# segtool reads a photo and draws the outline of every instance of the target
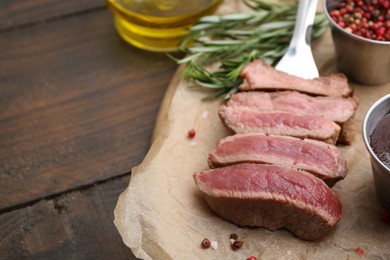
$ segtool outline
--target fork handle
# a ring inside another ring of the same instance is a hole
[[[294,31],[292,39],[290,43],[290,47],[294,47],[297,46],[299,41],[304,41],[309,46],[311,42],[311,31],[314,20],[317,7],[318,0],[299,0],[296,24],[294,28]]]

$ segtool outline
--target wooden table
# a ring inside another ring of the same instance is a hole
[[[1,259],[40,258],[49,259],[135,259],[132,253],[123,243],[113,223],[113,211],[120,193],[127,187],[132,167],[139,164],[148,151],[153,127],[163,95],[177,66],[164,54],[150,53],[130,46],[120,39],[115,30],[112,15],[102,0],[65,1],[61,0],[0,0],[0,245]]]

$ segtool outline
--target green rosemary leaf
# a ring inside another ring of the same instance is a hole
[[[317,12],[314,20],[314,24],[316,24],[325,22],[327,25],[327,21],[324,13],[321,13]]]
[[[265,23],[259,26],[258,28],[262,30],[282,29],[288,26],[292,26],[296,23],[293,21],[277,21],[275,22]]]
[[[254,14],[254,12],[243,12],[239,13],[235,13],[223,15],[221,17],[221,21],[233,21],[235,22],[240,21],[247,20],[252,18]]]
[[[225,86],[223,85],[219,85],[214,83],[210,83],[204,82],[197,80],[196,83],[200,86],[205,88],[214,89],[218,89],[225,88]]]
[[[191,30],[192,32],[204,30],[209,28],[212,27],[212,24],[208,23],[200,23],[196,25],[195,24],[192,28],[191,26],[190,32]]]
[[[180,49],[188,55],[182,59],[171,58],[180,64],[187,63],[183,73],[184,77],[190,82],[191,86],[210,90],[211,94],[205,97],[205,99],[215,98],[221,96],[226,99],[233,93],[238,92],[238,87],[242,82],[240,75],[242,68],[251,61],[260,58],[269,64],[274,65],[279,61],[287,49],[294,29],[297,11],[297,3],[288,3],[284,2],[270,3],[259,0],[242,0],[251,10],[243,12],[227,14],[220,16],[205,16],[195,25],[190,30],[189,36],[181,42]],[[312,28],[312,37],[316,38],[321,36],[327,28],[327,21],[323,13],[317,13]],[[220,64],[216,69],[215,63]]]
[[[225,47],[223,46],[198,46],[200,47],[194,46],[196,47],[189,47],[188,49],[190,53],[198,53],[215,52],[220,51]]]
[[[213,15],[214,16],[209,15],[211,16],[206,16],[202,17],[199,21],[199,24],[206,23],[217,23],[221,21],[221,16],[217,16]],[[193,29],[196,25],[191,28]]]
[[[217,90],[203,98],[203,100],[212,100],[222,95],[226,94],[227,90],[223,89],[219,89],[221,90]],[[229,89],[228,91],[230,91]],[[225,99],[227,99],[226,97]]]
[[[188,56],[180,60],[178,59],[176,59],[176,62],[179,64],[181,64],[196,60],[198,57],[202,55],[202,53],[198,52],[200,53],[196,53]]]
[[[231,40],[227,39],[229,40],[216,40],[198,41],[201,42],[208,46],[213,45],[217,45],[215,46],[221,45],[219,46],[232,45],[237,45],[242,44],[244,43],[240,40]]]
[[[238,92],[238,87],[234,87],[232,88],[228,91],[229,92],[225,94],[224,98],[225,100],[229,99],[231,94],[234,94]]]
[[[246,24],[250,25],[253,24],[258,24],[264,21],[267,16],[267,14],[265,13],[259,13],[259,14],[252,18],[247,21]]]
[[[263,9],[269,11],[273,9],[273,6],[270,4],[266,3],[262,1],[256,1],[244,0],[244,3],[249,7],[253,9]]]

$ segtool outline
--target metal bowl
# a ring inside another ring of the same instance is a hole
[[[373,150],[370,144],[370,137],[375,128],[378,123],[385,115],[390,113],[390,93],[377,101],[372,105],[366,114],[363,124],[363,139],[366,147],[370,155],[372,169],[376,191],[376,194],[379,201],[385,208],[390,210],[390,168],[385,165],[378,157]]]
[[[330,11],[337,9],[341,1],[339,0],[323,0],[323,9],[329,21],[337,57],[337,65],[339,70],[348,76],[348,78],[358,83],[366,85],[376,85],[383,84],[390,81],[390,41],[380,41],[372,40],[347,32],[333,21],[329,14]]]

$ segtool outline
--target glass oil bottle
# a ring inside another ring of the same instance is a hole
[[[203,16],[212,14],[223,0],[130,0],[106,0],[108,5],[114,14],[115,26],[120,36],[126,41],[139,48],[159,52],[168,52],[177,50],[178,45],[188,33],[188,29]]]

